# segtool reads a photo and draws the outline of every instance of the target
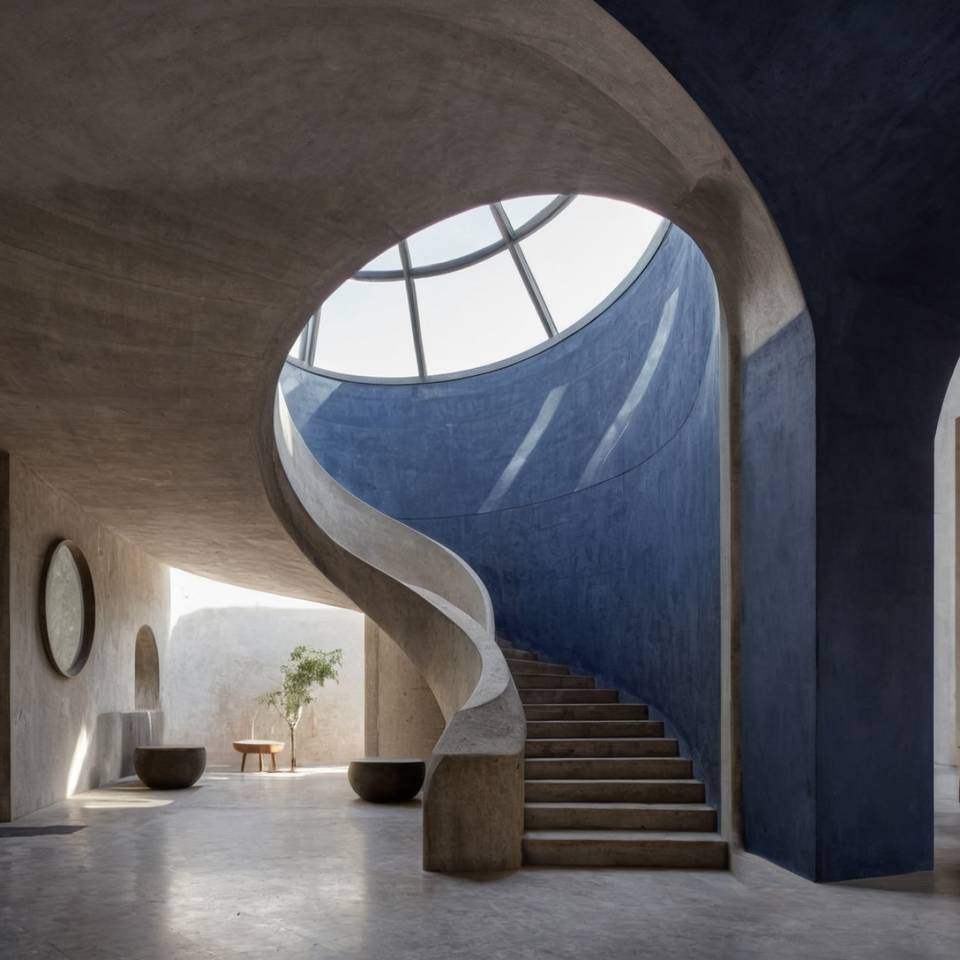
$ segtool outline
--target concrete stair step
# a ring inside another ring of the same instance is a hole
[[[642,757],[659,756],[674,757],[678,756],[679,750],[677,739],[661,737],[643,738],[585,738],[581,739],[567,738],[552,739],[544,738],[528,738],[526,742],[526,758],[551,757]]]
[[[612,689],[580,688],[567,689],[563,688],[519,688],[521,702],[528,704],[617,704],[619,699],[619,691]]]
[[[727,845],[718,835],[710,833],[680,832],[607,831],[576,830],[572,831],[529,831],[524,834],[523,843],[524,862],[534,865],[647,867],[724,869],[727,864]]]
[[[648,707],[642,704],[600,703],[595,702],[587,703],[554,703],[524,700],[524,693],[520,693],[525,705],[525,712],[528,721],[586,721],[609,720],[648,720]],[[540,691],[526,691],[527,696]]]
[[[528,719],[527,728],[527,737],[548,739],[567,738],[579,739],[586,738],[660,738],[664,736],[664,726],[663,721],[637,720],[533,720]]]
[[[594,689],[596,685],[593,677],[585,676],[562,675],[531,673],[514,673],[514,681],[518,689],[551,689],[555,690],[568,689]]]
[[[566,665],[545,662],[537,660],[531,660],[507,658],[507,664],[515,676],[519,674],[569,675],[569,669]]]
[[[525,760],[525,777],[527,781],[539,779],[586,779],[597,780],[632,779],[661,779],[678,780],[692,777],[692,763],[688,758],[655,756],[651,757],[547,758],[530,758]]]
[[[501,645],[501,650],[505,658],[510,659],[517,660],[538,661],[539,659],[537,655],[529,651],[521,650],[517,648],[504,646]]]
[[[531,779],[525,781],[525,799],[527,803],[681,803],[704,804],[705,792],[703,783],[696,780],[639,779],[635,780],[615,779],[594,780],[582,779]]]
[[[715,809],[703,804],[653,803],[526,803],[525,808],[525,830],[561,830],[570,829],[593,830],[633,830],[715,832],[717,816]]]

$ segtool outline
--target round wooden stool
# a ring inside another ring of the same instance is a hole
[[[244,772],[247,754],[258,753],[259,765],[259,771],[263,773],[263,758],[265,754],[270,756],[272,763],[272,770],[277,772],[277,762],[276,755],[282,751],[285,746],[284,742],[250,739],[233,741],[233,748],[242,754],[241,772]]]

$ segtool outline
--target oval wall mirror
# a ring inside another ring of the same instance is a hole
[[[40,610],[41,631],[47,656],[58,673],[68,678],[77,676],[85,665],[92,647],[95,624],[95,605],[93,585],[88,565],[79,547],[70,540],[62,540],[52,546],[47,557],[42,583]]]

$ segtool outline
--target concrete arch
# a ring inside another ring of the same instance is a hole
[[[632,36],[590,0],[493,1],[482,8],[436,0],[387,0],[359,5],[330,2],[280,7],[236,0],[225,18],[222,4],[211,1],[168,5],[88,3],[63,27],[51,2],[7,12],[2,25],[16,88],[0,101],[9,148],[0,159],[0,217],[5,225],[1,278],[11,292],[0,343],[16,376],[0,395],[0,445],[15,451],[114,529],[168,563],[249,586],[343,604],[351,602],[302,555],[278,521],[273,422],[275,388],[286,350],[317,303],[349,274],[396,239],[459,209],[513,195],[547,191],[598,193],[649,206],[678,224],[700,244],[716,277],[724,320],[726,627],[728,756],[735,756],[739,551],[740,367],[804,314],[804,301],[782,241],[757,192],[710,122],[671,76]],[[755,390],[744,401],[761,406],[767,398]],[[731,763],[727,801],[738,791]],[[36,64],[51,62],[56,71],[37,73]],[[750,461],[762,471],[766,449]]]

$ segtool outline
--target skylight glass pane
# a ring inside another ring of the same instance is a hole
[[[413,267],[443,262],[463,256],[500,240],[500,234],[489,208],[485,206],[473,209],[439,222],[411,236],[408,241]]]
[[[502,201],[503,207],[513,228],[517,230],[556,199],[558,195],[537,195],[510,199]]]
[[[398,246],[395,245],[376,257],[365,265],[361,270],[386,270],[401,269],[401,261]]]
[[[352,375],[375,377],[408,377],[418,375],[405,288],[402,281],[375,282],[348,280],[325,301],[320,312],[314,365],[320,368]]]
[[[288,352],[288,357],[294,358],[299,360],[304,338],[306,335],[306,327],[301,330],[301,331]]]
[[[545,339],[545,333],[508,251],[467,268],[439,276],[416,280],[416,286],[427,374],[439,374],[460,371],[501,360],[528,349]]]
[[[662,219],[658,215],[634,205],[600,197],[578,196],[550,222],[521,242],[522,248],[558,329],[565,329],[578,321],[606,298],[632,270],[647,248]]]

